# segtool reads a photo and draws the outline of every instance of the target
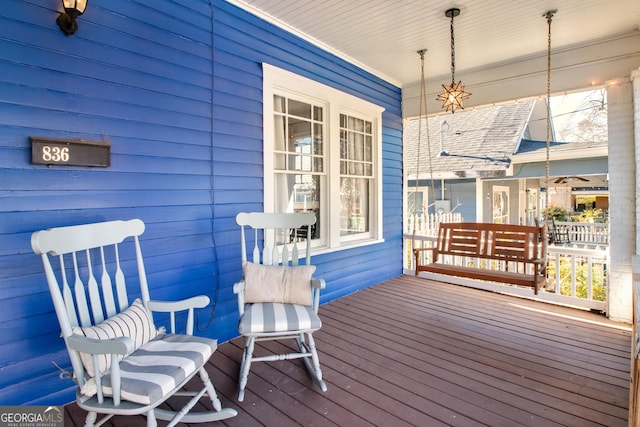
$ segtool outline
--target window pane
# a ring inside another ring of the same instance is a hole
[[[368,135],[365,137],[364,154],[364,160],[368,162],[372,162],[372,137]]]
[[[317,123],[313,125],[313,137],[314,135],[313,143],[314,141],[313,148],[313,154],[319,155],[323,155],[323,143],[324,139],[323,134],[323,125]]]
[[[354,134],[354,151],[351,158],[355,160],[360,160],[360,161],[364,160],[364,136],[361,134]]]
[[[307,121],[303,121],[297,118],[289,117],[288,122],[289,139],[288,150],[289,152],[302,153],[310,153],[311,135],[311,123]]]
[[[320,207],[321,176],[308,174],[275,174],[275,198],[276,212],[290,213],[295,212],[313,212],[316,216],[316,224],[312,228],[312,239],[316,239],[320,237],[321,224]]]
[[[282,97],[283,96],[274,95],[274,112],[278,112],[282,113],[286,112],[286,98]]]
[[[274,156],[274,168],[277,170],[285,170],[287,169],[286,164],[286,158],[285,154],[279,153],[275,153]]]
[[[312,171],[313,163],[311,156],[295,155],[291,154],[293,155],[289,155],[289,166],[288,170],[299,171]]]
[[[286,122],[284,117],[279,115],[274,115],[274,146],[275,150],[280,151],[285,151],[285,142],[286,138],[285,135],[287,135]]]
[[[323,121],[323,111],[322,107],[320,107],[314,106],[313,113],[314,111],[314,115],[313,119],[316,121]]]
[[[311,119],[311,105],[307,103],[302,102],[290,99],[289,100],[289,107],[288,114],[304,118]]]
[[[341,228],[340,232],[341,236],[351,235],[352,234],[368,232],[370,228],[369,209],[370,196],[369,191],[369,180],[358,178],[341,178]]]

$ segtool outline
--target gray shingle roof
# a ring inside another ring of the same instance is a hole
[[[421,179],[429,179],[432,172],[434,178],[475,177],[503,176],[510,165],[511,158],[520,145],[535,103],[534,99],[523,102],[507,104],[460,112],[453,114],[422,119],[409,120],[405,128],[406,167],[410,179],[415,178],[417,168]],[[447,155],[441,155],[441,133],[443,148]],[[429,151],[432,155],[429,163]],[[418,144],[419,131],[421,136]],[[427,139],[427,127],[429,136]]]

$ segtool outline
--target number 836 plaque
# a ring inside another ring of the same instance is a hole
[[[58,165],[89,166],[96,167],[106,167],[110,166],[110,144],[104,141],[71,140],[35,137],[30,137],[31,143],[31,164]]]

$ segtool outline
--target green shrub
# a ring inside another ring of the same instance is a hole
[[[606,218],[603,213],[602,209],[598,208],[593,209],[587,209],[571,216],[572,221],[577,222],[606,222]]]
[[[552,219],[556,221],[566,221],[567,219],[568,213],[566,209],[558,206],[550,205],[549,207],[542,210],[543,216],[548,219]]]

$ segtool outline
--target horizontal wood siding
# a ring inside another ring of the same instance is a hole
[[[212,278],[217,274],[211,222],[212,119],[212,9],[207,1],[180,2],[169,0],[153,1],[91,0],[74,36],[65,37],[54,23],[61,5],[59,1],[24,0],[8,2],[0,13],[0,201],[0,298],[2,302],[0,348],[0,404],[60,404],[73,400],[72,381],[59,379],[53,361],[64,367],[69,367],[39,258],[30,249],[30,235],[35,229],[113,219],[140,217],[148,225],[142,240],[152,295],[156,298],[178,298],[202,292],[214,297]],[[77,139],[108,140],[111,144],[111,164],[110,168],[50,167],[30,164],[30,136]],[[205,326],[211,313],[211,307],[199,313],[200,327]]]
[[[216,303],[198,312],[198,333],[226,341],[237,336],[237,308],[231,285],[240,278],[239,237],[234,218],[237,212],[263,209],[262,120],[262,61],[277,65],[385,107],[383,119],[384,243],[317,257],[318,271],[329,284],[323,303],[401,273],[402,129],[399,89],[224,1],[134,0],[92,0],[79,20],[79,32],[66,38],[54,23],[61,7],[58,0],[23,0],[9,2],[0,11],[0,259],[0,328],[0,404],[62,404],[74,399],[71,380],[61,381],[52,362],[69,367],[39,259],[31,252],[30,237],[33,231],[56,226],[139,217],[148,225],[142,241],[152,297],[173,299],[204,292]],[[30,165],[30,136],[110,141],[111,167],[102,168]]]

